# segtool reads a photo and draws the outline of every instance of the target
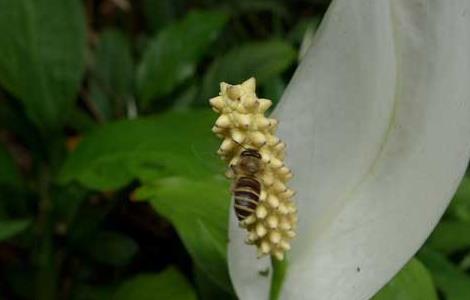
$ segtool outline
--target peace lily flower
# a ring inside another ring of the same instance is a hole
[[[283,260],[285,251],[290,250],[290,240],[295,236],[295,232],[297,220],[295,204],[292,200],[296,192],[288,187],[288,182],[292,177],[292,173],[284,162],[286,145],[275,135],[278,123],[276,119],[266,118],[264,114],[273,103],[267,99],[258,99],[255,92],[255,79],[251,78],[241,84],[233,86],[226,83],[221,83],[221,91],[219,96],[209,99],[213,110],[221,114],[217,120],[212,130],[223,141],[217,153],[229,164],[229,169],[226,175],[235,181],[233,203],[240,226],[246,228],[248,234],[245,243],[257,245],[258,257],[269,254],[279,260]],[[244,162],[241,156],[249,151],[249,156],[253,157],[253,150],[259,157],[262,167]],[[241,174],[236,174],[239,164],[243,164],[242,170],[255,170],[248,178]]]
[[[332,3],[312,44],[273,115],[279,122],[278,135],[287,145],[287,164],[295,174],[289,185],[297,191],[298,223],[297,234],[287,255],[288,265],[279,299],[367,299],[374,295],[417,251],[438,221],[449,202],[464,172],[470,153],[470,2],[466,0],[441,1],[421,0],[337,0]],[[257,259],[255,247],[244,244],[245,234],[232,211],[230,226],[229,265],[233,283],[240,299],[268,299],[272,272],[269,258]]]

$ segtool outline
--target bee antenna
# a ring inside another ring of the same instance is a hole
[[[241,147],[246,150],[249,150],[247,148],[240,143],[236,141],[232,138],[232,141],[239,145]]]

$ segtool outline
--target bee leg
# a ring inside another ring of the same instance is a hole
[[[230,168],[225,172],[225,176],[230,179],[230,178],[234,178],[236,173],[236,170],[234,165],[230,165]]]

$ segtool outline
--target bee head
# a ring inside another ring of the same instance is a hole
[[[257,159],[261,160],[261,155],[257,150],[253,149],[247,149],[243,151],[242,151],[240,155],[242,157],[253,157]]]
[[[261,167],[261,155],[257,150],[253,149],[248,149],[241,152],[240,157],[239,165],[240,169],[248,175],[254,175],[260,171]]]

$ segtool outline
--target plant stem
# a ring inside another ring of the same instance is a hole
[[[42,300],[54,300],[56,297],[56,269],[54,259],[53,232],[53,223],[51,219],[52,209],[52,202],[50,196],[50,175],[49,166],[43,165],[40,170],[39,185],[39,202],[37,222],[37,242],[36,257],[37,268],[35,281],[36,287],[35,299]]]
[[[287,270],[288,263],[286,258],[282,261],[280,261],[273,257],[271,257],[271,260],[273,272],[271,280],[271,286],[269,298],[271,300],[278,300],[281,292],[282,286]]]

